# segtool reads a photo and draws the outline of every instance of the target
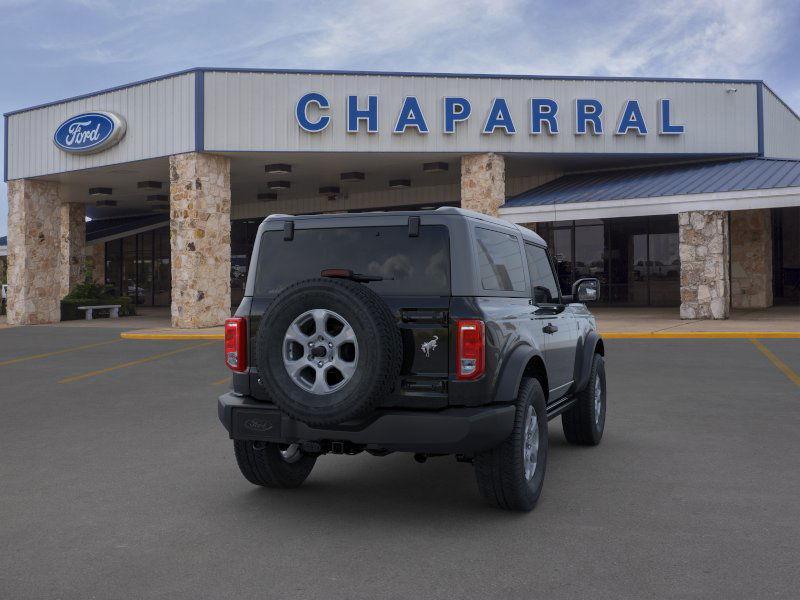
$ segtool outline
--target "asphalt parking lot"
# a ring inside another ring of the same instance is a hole
[[[216,417],[216,397],[227,388],[220,342],[120,340],[116,329],[41,327],[0,329],[0,598],[426,598],[796,598],[800,572],[800,386],[790,375],[800,373],[800,340],[762,340],[763,348],[747,340],[610,340],[606,343],[609,405],[605,438],[597,449],[567,446],[558,420],[550,422],[550,458],[542,499],[533,514],[508,514],[483,505],[470,467],[445,457],[418,464],[409,456],[323,456],[305,486],[292,492],[254,488],[239,475],[227,435]]]

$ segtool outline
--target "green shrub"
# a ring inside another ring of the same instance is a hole
[[[84,270],[84,281],[76,286],[73,290],[62,299],[60,305],[62,321],[85,319],[85,311],[78,310],[78,306],[120,305],[119,316],[128,316],[135,315],[135,304],[131,298],[126,296],[115,296],[112,286],[95,283],[92,279],[92,269],[85,265]]]

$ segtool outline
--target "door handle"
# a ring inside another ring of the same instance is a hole
[[[552,324],[553,323],[548,323],[547,325],[542,328],[542,331],[547,334],[552,334],[558,331],[558,327]]]

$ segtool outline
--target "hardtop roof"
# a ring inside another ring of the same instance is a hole
[[[378,211],[351,213],[325,213],[309,215],[272,214],[265,219],[263,223],[278,221],[284,222],[289,221],[349,220],[394,217],[409,217],[416,216],[423,217],[433,215],[468,219],[474,221],[478,221],[508,230],[513,230],[517,232],[526,240],[544,246],[548,244],[534,231],[502,219],[474,211],[452,206],[445,206],[432,210]]]

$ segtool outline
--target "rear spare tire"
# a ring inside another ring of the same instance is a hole
[[[360,416],[370,411],[380,399],[391,392],[399,375],[402,358],[402,342],[394,317],[385,302],[364,284],[339,279],[321,278],[302,281],[285,288],[268,307],[262,317],[256,336],[256,364],[269,398],[287,415],[312,426],[334,425]]]

